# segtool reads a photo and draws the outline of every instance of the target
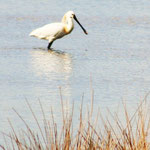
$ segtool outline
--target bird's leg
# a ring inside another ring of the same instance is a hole
[[[50,49],[51,45],[52,45],[53,41],[49,43],[47,49]]]

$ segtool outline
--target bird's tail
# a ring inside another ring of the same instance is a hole
[[[36,33],[34,29],[29,35],[30,36],[36,36]]]
[[[41,39],[45,39],[45,37],[41,34],[41,30],[40,29],[42,28],[39,28],[34,30],[28,35],[34,37]]]

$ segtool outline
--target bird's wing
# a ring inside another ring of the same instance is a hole
[[[38,38],[43,39],[49,40],[51,38],[55,38],[53,39],[58,38],[59,38],[59,35],[60,37],[62,33],[63,35],[64,27],[63,23],[51,23],[53,24],[48,24],[40,28],[38,28],[34,30],[30,33],[30,36],[34,36]]]

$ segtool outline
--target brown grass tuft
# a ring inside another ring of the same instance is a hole
[[[117,114],[113,114],[108,110],[110,118],[104,118],[102,113],[98,112],[96,117],[92,117],[93,111],[93,97],[92,95],[91,108],[87,113],[88,119],[86,120],[83,119],[84,117],[82,112],[83,108],[83,101],[82,99],[79,115],[80,120],[79,121],[78,129],[74,131],[73,126],[72,119],[73,121],[74,103],[72,106],[72,111],[70,114],[64,112],[64,106],[62,97],[61,96],[62,114],[62,126],[59,131],[56,123],[54,119],[53,111],[51,108],[51,117],[48,121],[45,115],[44,110],[40,101],[41,111],[43,115],[43,120],[44,124],[43,129],[41,126],[36,115],[33,110],[28,101],[27,100],[27,104],[32,114],[37,125],[39,130],[39,134],[35,133],[24,120],[18,112],[14,108],[14,112],[18,115],[18,117],[22,120],[27,129],[19,131],[18,135],[10,121],[9,122],[12,131],[10,134],[2,133],[5,141],[5,146],[0,144],[0,148],[4,150],[16,149],[23,150],[99,150],[150,150],[150,115],[148,107],[148,102],[145,100],[139,104],[135,113],[130,117],[128,113],[129,111],[124,103],[124,108],[125,118],[125,123],[122,123]],[[98,119],[102,122],[100,126],[98,123]]]

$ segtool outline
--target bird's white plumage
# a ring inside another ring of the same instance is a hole
[[[38,28],[34,30],[30,33],[30,36],[34,36],[40,39],[50,40],[48,41],[50,42],[58,38],[64,37],[63,36],[67,33],[64,32],[64,24],[62,23],[50,23],[52,24],[48,24],[42,27]]]
[[[57,23],[54,23],[48,24],[42,27],[36,29],[31,32],[30,35],[31,36],[38,37],[36,38],[47,40],[49,41],[48,49],[49,49],[52,43],[57,39],[61,38],[66,35],[70,33],[72,32],[70,31],[72,31],[74,27],[73,18],[74,18],[84,31],[86,35],[87,33],[85,29],[84,29],[75,16],[74,12],[72,11],[68,11],[63,17],[61,22]]]

